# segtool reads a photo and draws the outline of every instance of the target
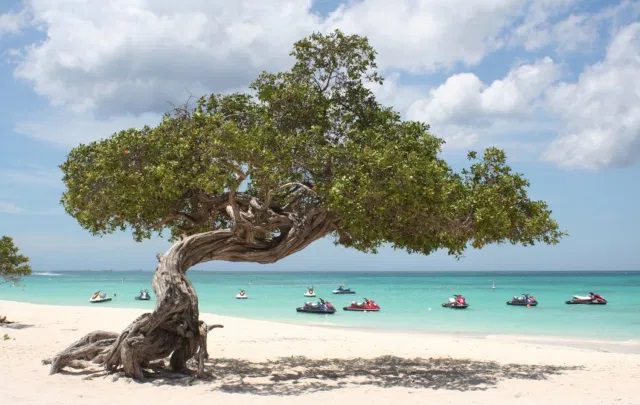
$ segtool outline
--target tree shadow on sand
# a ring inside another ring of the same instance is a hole
[[[3,322],[5,323],[0,323],[0,327],[3,328],[12,329],[16,330],[28,328],[35,326],[30,324],[25,324],[14,322]]]
[[[543,380],[566,371],[581,369],[580,367],[510,364],[449,358],[411,359],[389,356],[384,356],[371,359],[310,359],[300,355],[262,362],[221,358],[208,360],[205,365],[204,378],[197,378],[187,370],[181,373],[170,371],[163,360],[152,362],[145,371],[145,380],[137,382],[144,384],[186,386],[204,384],[215,390],[232,393],[243,393],[261,395],[298,395],[347,387],[366,386],[444,389],[463,391],[486,390],[496,386],[501,380],[512,379]],[[118,373],[109,373],[102,369],[88,366],[87,361],[69,364],[77,370],[62,370],[64,374],[80,376],[84,379],[105,378],[133,380]]]
[[[392,356],[386,356],[370,359],[325,359],[319,360],[298,356],[262,362],[256,362],[234,359],[211,359],[206,362],[204,378],[197,379],[193,376],[172,372],[159,365],[145,371],[147,379],[143,382],[155,385],[185,385],[203,384],[210,385],[212,390],[234,393],[244,393],[262,395],[296,395],[356,386],[396,387],[441,389],[465,391],[476,390],[486,390],[496,386],[501,380],[512,379],[545,380],[549,376],[581,368],[541,365],[501,364],[494,362],[489,362],[443,358],[435,359],[409,359]],[[119,375],[114,375],[113,379],[120,379]]]

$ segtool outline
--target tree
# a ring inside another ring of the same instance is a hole
[[[29,258],[23,255],[19,254],[19,249],[15,246],[12,238],[7,236],[3,236],[0,240],[0,276],[3,280],[0,284],[9,282],[13,283],[17,282],[24,276],[31,274],[31,268],[29,265]]]
[[[12,238],[7,236],[3,236],[0,239],[0,276],[2,280],[0,284],[9,283],[16,283],[24,276],[31,274],[31,268],[29,265],[29,258],[20,254],[19,253],[19,249],[15,246]],[[5,316],[0,316],[0,324],[5,323],[10,323]]]
[[[169,356],[173,370],[185,369],[188,358],[198,358],[200,372],[205,358],[207,326],[198,319],[197,297],[185,274],[192,265],[213,260],[271,263],[299,251],[318,239],[329,235],[338,244],[373,253],[381,244],[426,255],[440,248],[459,256],[469,244],[478,249],[490,243],[556,243],[562,235],[545,202],[531,200],[527,194],[528,183],[522,175],[512,172],[501,149],[487,149],[481,159],[470,152],[471,166],[457,174],[438,155],[444,141],[430,134],[425,123],[403,120],[395,110],[378,104],[369,86],[383,81],[376,71],[375,52],[365,38],[336,31],[328,35],[314,34],[296,43],[291,54],[296,60],[290,71],[260,74],[251,86],[252,93],[202,96],[193,107],[185,106],[165,115],[157,126],[123,130],[106,139],[73,148],[62,168],[67,189],[61,199],[66,211],[95,236],[129,228],[137,241],[155,234],[168,234],[175,244],[160,258],[152,283],[158,299],[154,312],[140,316],[119,335],[99,332],[87,336],[53,359],[52,373],[76,359],[94,359],[110,370],[123,369],[126,374],[140,379],[148,362]]]

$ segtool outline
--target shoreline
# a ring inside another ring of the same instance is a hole
[[[87,370],[67,369],[60,374],[48,375],[48,368],[41,363],[89,332],[97,329],[119,331],[145,310],[129,308],[43,305],[0,300],[0,313],[18,324],[0,326],[0,365],[0,395],[9,402],[27,405],[116,401],[121,404],[137,403],[159,395],[184,402],[210,400],[226,403],[276,404],[281,403],[333,403],[342,402],[380,404],[427,403],[521,403],[532,401],[551,404],[576,402],[637,404],[637,382],[640,377],[640,353],[611,349],[611,342],[546,339],[531,339],[526,336],[489,336],[481,337],[357,329],[289,324],[263,320],[250,320],[201,312],[201,319],[210,324],[224,324],[224,329],[215,329],[208,336],[209,368],[218,372],[212,379],[198,380],[183,375],[159,374],[147,381],[133,384],[133,380],[95,368]],[[637,344],[617,344],[618,349]]]
[[[228,318],[242,320],[249,322],[258,321],[297,327],[309,327],[371,333],[397,333],[421,336],[437,336],[453,338],[461,338],[514,341],[535,343],[536,342],[552,345],[572,347],[592,348],[596,349],[606,347],[611,351],[622,353],[635,353],[640,354],[640,339],[618,338],[601,338],[533,333],[525,335],[496,332],[489,333],[464,331],[456,332],[434,331],[427,331],[416,329],[408,329],[398,328],[355,326],[332,324],[323,324],[319,322],[311,322],[301,323],[285,320],[264,320],[250,317],[225,315],[208,312],[200,312],[201,316]],[[153,308],[139,308],[131,306],[120,307],[104,306],[85,303],[73,305],[43,304],[25,301],[7,300],[0,299],[0,306],[4,303],[37,305],[50,307],[73,308],[100,308],[118,310],[122,309],[146,312],[150,312]]]

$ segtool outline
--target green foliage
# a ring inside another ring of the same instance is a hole
[[[29,258],[20,254],[19,253],[19,249],[13,244],[13,239],[7,236],[3,236],[0,240],[0,277],[2,277],[5,282],[14,282],[19,280],[23,276],[31,274],[31,268],[28,264]]]
[[[288,72],[262,73],[251,86],[252,94],[213,95],[200,98],[194,108],[184,107],[164,116],[159,126],[124,130],[107,139],[73,148],[62,168],[67,189],[61,200],[67,211],[95,235],[131,228],[137,241],[168,228],[173,237],[230,226],[232,220],[222,207],[232,193],[256,198],[279,211],[294,210],[291,190],[284,186],[293,183],[306,184],[312,191],[296,202],[296,211],[321,208],[331,213],[336,243],[372,252],[383,244],[425,255],[441,247],[458,255],[470,244],[478,249],[489,243],[504,242],[531,244],[538,242],[557,243],[562,235],[545,202],[530,200],[527,194],[528,182],[508,166],[503,152],[491,147],[480,160],[475,152],[469,152],[470,168],[456,174],[438,155],[444,141],[430,134],[425,123],[402,120],[398,113],[378,103],[369,88],[383,79],[376,73],[375,53],[366,38],[335,32],[327,35],[315,34],[296,43],[292,52],[296,62]]]

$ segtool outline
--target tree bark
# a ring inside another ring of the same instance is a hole
[[[66,366],[77,364],[77,360],[89,360],[102,365],[111,373],[121,369],[125,375],[138,379],[144,378],[143,370],[150,362],[170,356],[169,366],[176,371],[187,370],[187,360],[195,357],[198,362],[197,374],[202,374],[207,353],[207,330],[221,325],[209,327],[199,319],[198,301],[194,288],[186,276],[187,269],[198,263],[214,260],[272,263],[300,250],[333,230],[332,224],[325,210],[311,210],[301,217],[288,215],[292,225],[288,231],[270,241],[258,241],[241,237],[233,230],[220,230],[191,235],[176,243],[160,258],[152,283],[156,296],[156,305],[153,312],[144,314],[137,318],[118,335],[113,333],[98,331],[89,334],[55,356],[51,362],[51,373],[57,373]]]

